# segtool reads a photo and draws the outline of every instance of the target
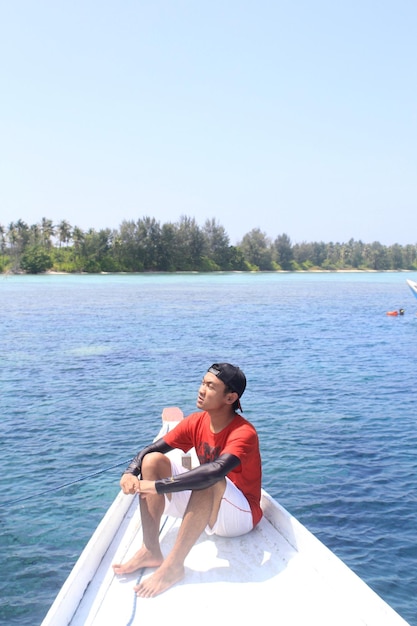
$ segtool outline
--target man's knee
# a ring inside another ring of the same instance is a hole
[[[145,456],[142,461],[141,473],[143,479],[154,480],[165,478],[171,475],[171,464],[169,459],[164,454],[157,452],[152,452]]]

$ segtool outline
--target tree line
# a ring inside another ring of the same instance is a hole
[[[365,243],[351,239],[346,243],[305,242],[293,244],[287,234],[280,234],[274,240],[257,228],[247,233],[237,245],[231,245],[229,237],[224,228],[214,219],[207,219],[203,226],[199,226],[194,218],[183,216],[176,222],[162,224],[153,218],[145,217],[136,220],[124,220],[118,229],[83,230],[64,220],[55,225],[52,220],[44,218],[37,224],[29,225],[20,219],[7,227],[0,225],[0,272],[37,274],[50,270],[69,273],[83,272],[90,273],[107,272],[250,271],[367,270],[383,271],[392,270],[417,270],[417,244],[385,246],[378,242]]]

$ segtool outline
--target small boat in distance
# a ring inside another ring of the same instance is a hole
[[[406,281],[412,292],[415,297],[417,298],[417,283],[408,279]]]
[[[198,622],[199,626],[211,626],[220,619],[222,623],[252,626],[262,620],[286,626],[409,626],[407,622],[337,557],[263,489],[261,504],[264,516],[255,529],[246,535],[232,539],[202,534],[185,560],[185,579],[155,598],[137,598],[132,588],[138,581],[153,571],[149,569],[123,576],[115,575],[111,566],[129,559],[142,543],[142,529],[137,496],[125,495],[120,491],[82,553],[40,626],[144,626],[165,621],[171,626],[182,626],[189,620]],[[181,520],[163,515],[160,532],[161,547],[165,556],[172,548]],[[181,409],[170,407],[162,413],[162,427],[155,440],[176,426],[183,417]],[[186,455],[185,463],[198,464],[195,451]],[[181,463],[184,455],[181,450],[172,450],[169,454]]]

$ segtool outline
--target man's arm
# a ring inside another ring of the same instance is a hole
[[[225,453],[212,462],[203,464],[187,472],[180,474],[175,477],[171,477],[155,481],[155,488],[157,493],[161,494],[187,490],[199,490],[207,488],[211,486],[226,476],[231,471],[240,464],[240,459],[232,454]]]
[[[133,494],[139,492],[139,481],[138,476],[140,475],[142,462],[145,455],[154,452],[166,453],[172,449],[164,440],[162,437],[160,439],[141,450],[135,458],[131,462],[123,474],[120,483],[121,488],[125,494]]]
[[[172,447],[167,444],[163,438],[160,439],[141,450],[137,455],[131,462],[124,472],[124,474],[132,474],[135,476],[139,476],[141,472],[142,461],[146,454],[153,452],[159,452],[164,454],[168,452],[173,449]]]

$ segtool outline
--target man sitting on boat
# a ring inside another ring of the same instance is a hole
[[[258,437],[255,428],[236,411],[241,410],[240,399],[246,387],[246,377],[239,368],[228,363],[219,363],[211,366],[203,378],[197,397],[197,408],[201,410],[190,415],[162,437],[142,450],[131,463],[123,475],[120,483],[124,494],[139,493],[144,544],[126,564],[113,564],[115,574],[127,574],[145,567],[158,567],[155,572],[134,588],[139,597],[152,597],[158,595],[182,579],[184,575],[184,560],[202,532],[228,537],[238,536],[250,532],[263,516],[260,505],[261,491],[261,462]],[[174,546],[164,560],[159,541],[160,521],[164,513],[183,519]],[[165,453],[177,448],[187,452],[194,447],[200,463],[198,467],[188,470],[172,461]]]

